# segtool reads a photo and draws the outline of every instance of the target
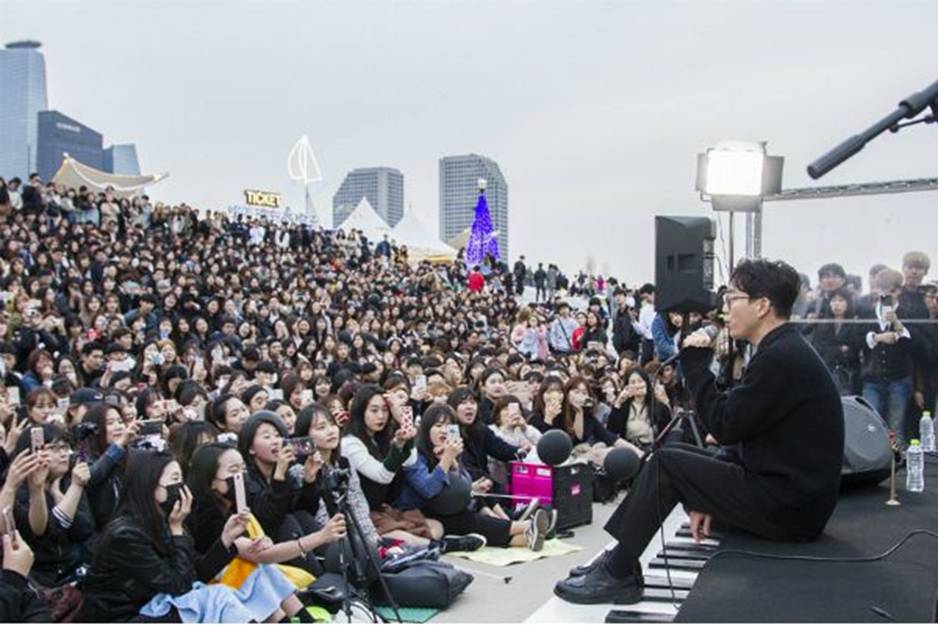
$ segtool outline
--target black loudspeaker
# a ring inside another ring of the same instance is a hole
[[[844,413],[845,435],[845,445],[841,484],[842,488],[869,486],[878,484],[890,476],[893,455],[890,444],[888,427],[882,418],[868,402],[859,396],[844,396],[842,400]]]
[[[658,312],[707,312],[717,306],[712,292],[714,284],[714,247],[715,233],[713,220],[703,217],[677,217],[655,216],[656,244],[655,307]]]

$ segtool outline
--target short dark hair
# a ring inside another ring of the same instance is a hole
[[[828,263],[821,266],[818,271],[818,278],[820,279],[826,276],[837,276],[846,281],[846,273],[842,265],[835,263]]]
[[[800,288],[800,280],[799,275],[795,269],[783,261],[772,261],[763,259],[742,261],[733,272],[731,281],[734,286],[752,298],[766,297],[771,302],[776,314],[780,318],[786,319],[790,317],[793,305],[799,294]]]

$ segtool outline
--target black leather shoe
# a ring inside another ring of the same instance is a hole
[[[624,578],[615,578],[604,565],[594,567],[584,575],[577,577],[571,577],[556,584],[554,590],[554,594],[565,601],[576,604],[601,604],[605,603],[622,604],[633,604],[641,601],[643,593],[643,579],[641,574],[632,574]]]
[[[609,556],[609,551],[607,550],[602,553],[599,557],[595,558],[592,562],[572,568],[569,572],[569,577],[577,577],[585,575],[597,566],[604,562]]]

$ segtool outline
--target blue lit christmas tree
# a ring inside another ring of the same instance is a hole
[[[495,260],[500,260],[500,256],[497,241],[484,194],[486,183],[485,179],[479,179],[479,195],[474,220],[466,246],[465,253],[465,261],[468,268],[478,265],[482,265],[484,259],[489,255]]]

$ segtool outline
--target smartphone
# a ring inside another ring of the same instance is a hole
[[[512,417],[520,416],[521,412],[520,407],[517,403],[512,403],[507,406],[509,415]]]
[[[33,453],[35,453],[43,448],[45,443],[44,438],[44,431],[42,427],[30,427],[31,445],[31,449]]]
[[[19,406],[21,402],[20,390],[19,387],[15,386],[7,387],[7,396],[9,403]]]
[[[238,439],[237,435],[233,433],[229,432],[225,432],[217,435],[216,438],[216,442],[223,443],[232,444],[237,445]]]
[[[316,450],[315,446],[311,438],[307,437],[286,438],[284,443],[292,448],[297,457],[306,457],[312,455]]]
[[[313,402],[314,398],[312,390],[304,390],[301,394],[301,402],[305,405]]]
[[[15,520],[11,506],[4,507],[2,512],[7,533],[12,543],[15,541],[16,529]]]
[[[246,498],[243,473],[238,473],[234,474],[233,479],[235,490],[236,512],[239,513],[248,509]]]
[[[57,404],[56,413],[64,416],[66,413],[70,403],[68,398],[67,398],[57,400]]]
[[[448,424],[447,427],[447,439],[455,441],[461,438],[460,429],[459,425],[455,424]]]
[[[151,419],[149,420],[144,420],[140,421],[140,427],[138,432],[141,436],[156,435],[161,435],[164,423],[165,423],[163,419]]]
[[[268,396],[269,400],[278,400],[282,401],[284,398],[284,394],[282,389],[269,389]]]
[[[421,391],[426,390],[427,384],[427,377],[423,374],[415,376],[414,389]]]

